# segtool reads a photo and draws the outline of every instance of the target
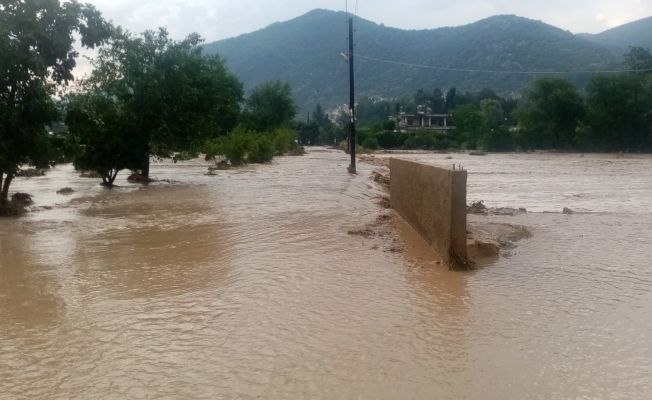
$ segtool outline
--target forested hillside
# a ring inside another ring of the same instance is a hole
[[[592,35],[589,34],[581,35],[587,39],[611,49],[615,53],[618,55],[624,54],[630,46],[637,46],[650,49],[652,46],[652,17],[641,19],[606,31],[598,34]]]
[[[458,91],[477,90],[488,87],[503,95],[518,95],[539,75],[529,72],[594,70],[604,68],[619,68],[622,58],[606,47],[582,37],[541,22],[515,16],[507,15],[488,18],[465,26],[423,30],[401,30],[356,18],[355,27],[357,88],[359,96],[372,96],[395,97],[410,94],[419,88],[456,87]],[[340,53],[347,50],[347,13],[322,10],[315,10],[293,20],[274,24],[262,30],[205,45],[207,53],[217,53],[226,59],[228,65],[244,83],[246,90],[268,80],[282,80],[290,83],[301,110],[311,109],[317,102],[329,108],[347,101],[348,68]],[[590,74],[578,73],[564,76],[572,81],[583,85],[589,80]],[[423,68],[404,64],[428,65],[435,68]],[[472,72],[459,70],[490,70],[495,72]]]

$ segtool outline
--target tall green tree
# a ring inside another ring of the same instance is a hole
[[[93,6],[79,3],[75,0],[64,2],[56,0],[25,1],[15,0],[1,0],[0,5],[0,205],[6,205],[10,186],[21,165],[26,164],[41,167],[51,164],[54,154],[49,147],[49,135],[45,126],[57,118],[57,109],[52,99],[58,86],[73,80],[72,71],[75,67],[78,54],[73,47],[75,34],[80,35],[82,46],[92,48],[100,44],[109,36],[111,29]]]
[[[483,134],[480,140],[481,147],[488,150],[497,151],[504,151],[511,150],[513,146],[513,140],[509,130],[505,124],[504,110],[500,101],[492,98],[486,98],[480,101],[480,114],[483,124]]]
[[[140,170],[145,177],[149,177],[150,156],[168,156],[175,151],[192,151],[200,148],[206,140],[226,133],[236,126],[242,97],[242,86],[238,79],[228,71],[221,59],[216,56],[203,56],[202,51],[202,39],[195,33],[180,41],[172,40],[165,28],[154,31],[148,31],[137,37],[122,31],[116,32],[108,47],[101,49],[94,63],[95,69],[85,89],[97,93],[105,93],[116,98],[124,112],[124,118],[130,119],[131,133],[139,138],[143,152]]]
[[[483,117],[480,113],[479,109],[473,104],[466,104],[466,105],[459,107],[453,112],[453,116],[456,127],[456,133],[463,137],[462,142],[464,148],[469,149],[476,149],[480,147],[480,145],[484,130],[484,122]]]
[[[575,147],[575,136],[578,125],[585,112],[584,102],[574,85],[567,81],[556,77],[543,77],[536,80],[531,89],[526,93],[525,99],[517,113],[517,118],[519,129],[520,144],[523,148],[538,149],[567,149]]]
[[[586,120],[587,136],[585,140],[589,148],[594,150],[611,151],[627,151],[650,150],[644,146],[650,139],[650,133],[648,119],[651,105],[644,100],[643,86],[640,77],[634,74],[620,74],[618,75],[600,75],[593,78],[587,87],[588,105],[588,114]]]
[[[292,90],[289,84],[278,81],[273,81],[262,84],[253,89],[246,101],[246,105],[243,114],[243,122],[249,129],[260,132],[268,132],[284,126],[290,125],[293,121],[296,114],[296,107],[292,95]]]

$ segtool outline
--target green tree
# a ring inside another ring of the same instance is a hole
[[[247,100],[243,116],[244,123],[249,129],[261,132],[272,131],[278,128],[291,124],[296,114],[296,107],[292,95],[292,91],[289,84],[277,81],[262,84],[253,89]]]
[[[331,125],[331,123],[327,116],[324,112],[322,106],[319,104],[317,104],[314,111],[312,113],[312,121],[320,127]]]
[[[379,122],[385,121],[392,115],[391,104],[387,101],[376,98],[364,97],[361,98],[356,106],[356,123],[358,127],[369,127]]]
[[[457,101],[456,97],[457,93],[457,89],[453,87],[448,90],[446,94],[445,101],[445,108],[444,112],[448,113],[455,109],[457,105]]]
[[[91,5],[83,5],[74,0],[62,3],[57,0],[27,1],[14,1],[2,0],[0,4],[0,207],[7,204],[9,187],[21,165],[26,164],[41,167],[51,164],[53,157],[46,125],[57,119],[57,109],[52,99],[58,86],[73,80],[72,71],[76,64],[75,59],[79,54],[73,49],[74,33],[80,34],[82,46],[91,48],[103,42],[110,33],[110,27],[101,17],[100,13]]]
[[[457,135],[458,134],[463,137],[462,141],[465,148],[470,149],[475,149],[479,148],[483,134],[484,126],[484,120],[477,107],[472,104],[466,104],[466,105],[459,107],[453,112],[453,116],[456,126]]]
[[[640,77],[634,74],[622,74],[618,75],[598,75],[591,80],[587,88],[588,104],[588,114],[586,120],[586,126],[587,130],[585,140],[587,148],[604,151],[630,151],[645,150],[645,145],[649,140],[650,130],[648,117],[650,104],[646,104],[642,95],[642,83]]]
[[[480,101],[480,115],[482,119],[483,130],[483,134],[480,140],[480,146],[486,150],[501,151],[511,150],[513,146],[513,141],[510,132],[505,124],[504,112],[500,101],[492,98],[486,98]]]
[[[119,171],[126,168],[137,169],[141,165],[143,152],[146,146],[134,132],[139,128],[134,125],[134,119],[129,117],[130,112],[117,98],[101,93],[88,92],[69,96],[66,117],[69,134],[69,140],[73,143],[74,155],[74,164],[77,169],[94,171],[102,176],[103,185],[111,188]]]
[[[532,87],[528,92],[517,114],[521,146],[530,149],[568,149],[575,147],[575,134],[579,123],[585,112],[584,103],[575,86],[566,80],[553,77],[543,77],[535,81]]]
[[[94,63],[95,69],[87,85],[87,90],[106,93],[119,101],[124,112],[124,117],[130,120],[131,133],[140,139],[142,152],[140,168],[143,176],[148,178],[150,156],[167,156],[176,151],[196,151],[210,138],[225,134],[235,127],[240,111],[240,102],[242,98],[242,84],[226,68],[223,61],[217,56],[203,56],[202,51],[202,39],[195,33],[180,41],[172,40],[164,28],[157,31],[148,31],[137,37],[122,31],[117,31],[108,47],[102,48]]]

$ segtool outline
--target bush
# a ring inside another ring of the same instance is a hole
[[[380,147],[377,138],[374,136],[367,136],[362,143],[362,147],[371,150],[376,150]]]
[[[433,133],[429,132],[419,132],[414,134],[405,141],[405,147],[409,149],[422,149],[427,150],[434,149],[436,143],[435,138]]]
[[[237,130],[221,139],[221,148],[219,154],[223,155],[231,164],[231,165],[238,166],[246,163],[248,153],[252,147],[252,139],[251,134],[245,131],[237,131]]]
[[[283,155],[289,153],[293,153],[296,151],[297,143],[296,144],[297,135],[295,131],[288,129],[278,129],[273,133],[274,138],[273,138],[275,150],[275,155]]]
[[[248,163],[265,163],[271,161],[275,155],[281,155],[289,153],[294,154],[303,154],[296,142],[296,133],[288,129],[279,129],[271,133],[263,133],[250,131],[242,128],[238,128],[227,135],[208,142],[204,148],[207,160],[211,160],[218,156],[223,156],[232,166],[239,166]]]
[[[403,147],[408,137],[406,134],[398,132],[385,131],[376,135],[378,142],[380,147],[384,149],[394,149]]]
[[[247,157],[247,162],[252,163],[265,163],[270,162],[273,158],[275,154],[275,147],[272,141],[267,135],[263,134],[263,135],[254,136],[251,143],[251,147],[248,152]]]

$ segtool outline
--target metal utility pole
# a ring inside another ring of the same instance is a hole
[[[354,74],[354,61],[353,50],[354,46],[353,35],[353,18],[349,17],[349,51],[348,55],[350,84],[350,120],[349,143],[349,148],[351,157],[351,161],[348,170],[351,173],[356,173],[356,143],[355,120],[355,109]]]

